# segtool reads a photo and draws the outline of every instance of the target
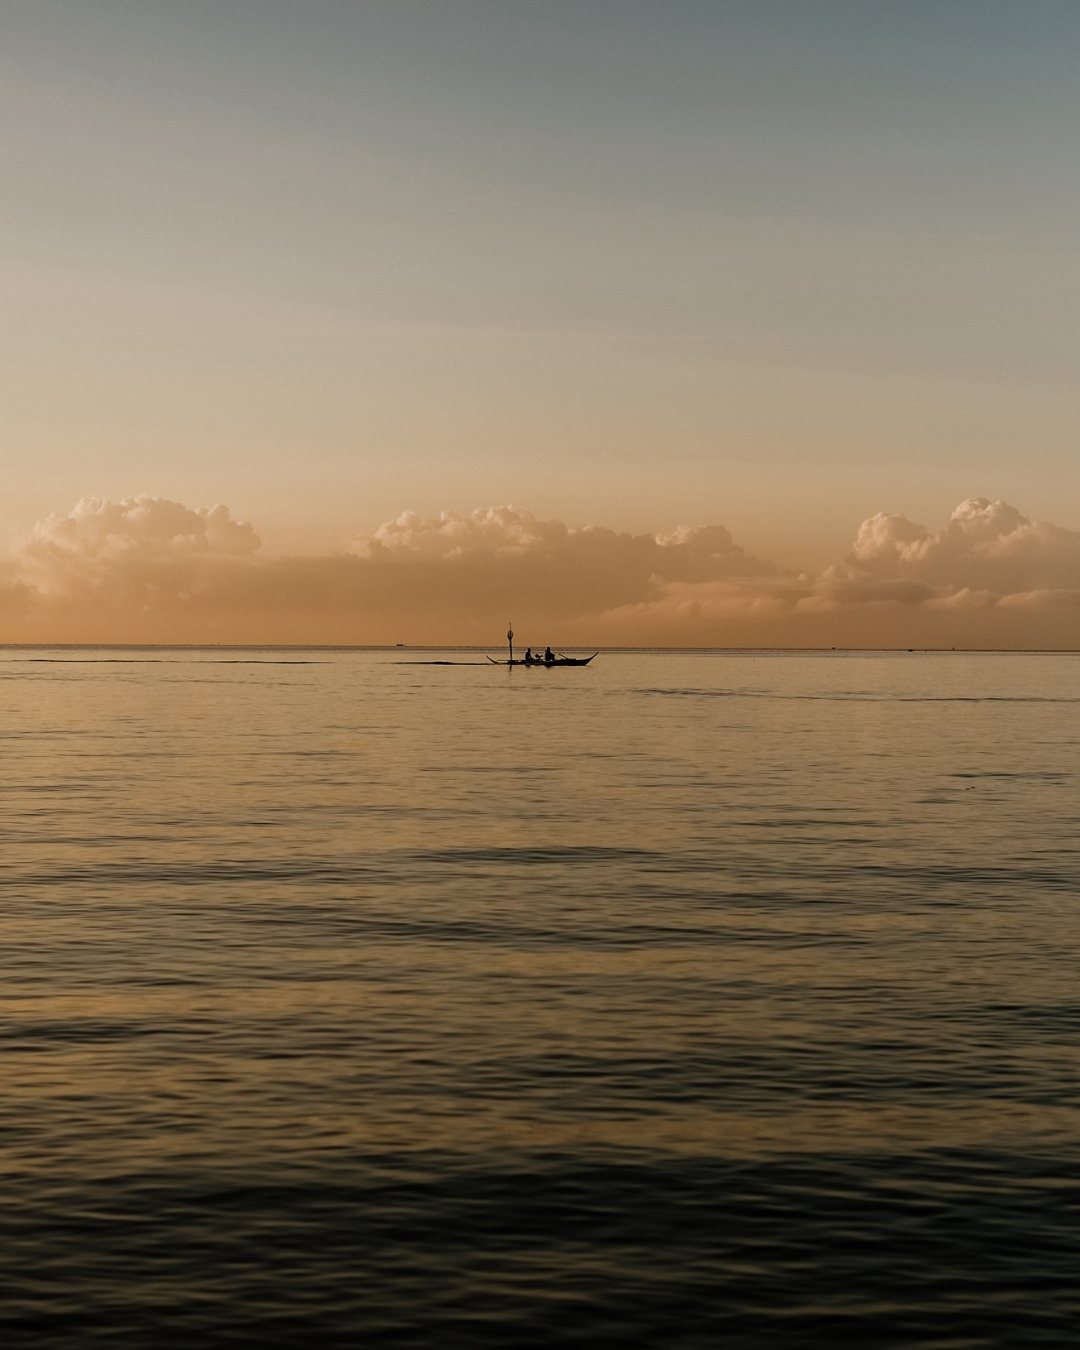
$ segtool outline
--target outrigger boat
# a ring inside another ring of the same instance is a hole
[[[537,656],[530,659],[519,658],[515,659],[513,655],[513,632],[511,624],[508,629],[507,637],[509,649],[509,658],[505,660],[498,660],[489,656],[486,658],[490,663],[500,666],[523,666],[531,668],[539,667],[548,668],[555,666],[586,666],[594,659],[598,652],[583,658],[566,657],[560,654],[548,660],[541,656]]]
[[[547,662],[542,656],[530,660],[518,659],[497,660],[488,656],[487,660],[491,663],[500,666],[519,666],[548,668],[554,666],[587,666],[599,652],[595,652],[586,658],[577,658],[558,656]]]

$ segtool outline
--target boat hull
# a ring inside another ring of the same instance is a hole
[[[503,660],[497,660],[488,656],[487,660],[492,664],[502,666],[524,667],[529,669],[540,668],[546,669],[555,667],[572,666],[587,666],[595,657],[598,653],[594,652],[591,656],[584,658],[558,658],[550,662],[543,661]]]

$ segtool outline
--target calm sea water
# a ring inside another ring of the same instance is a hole
[[[1,1312],[9,1346],[255,1346],[1006,1347],[1075,1345],[1080,1325],[1080,844],[1080,656],[938,654],[605,654],[584,671],[398,664],[414,652],[8,650],[0,650],[0,961]]]

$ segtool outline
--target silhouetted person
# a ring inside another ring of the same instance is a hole
[[[545,664],[551,665],[555,659],[550,646],[546,647],[543,659]]]
[[[523,659],[524,664],[531,664],[535,659],[531,651],[531,647],[528,647],[525,652]]]

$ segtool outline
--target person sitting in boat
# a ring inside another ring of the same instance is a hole
[[[525,664],[530,664],[539,659],[538,657],[534,657],[529,646],[524,653],[523,662]]]
[[[543,659],[544,663],[549,665],[553,663],[555,659],[552,649],[548,646],[546,647]]]

